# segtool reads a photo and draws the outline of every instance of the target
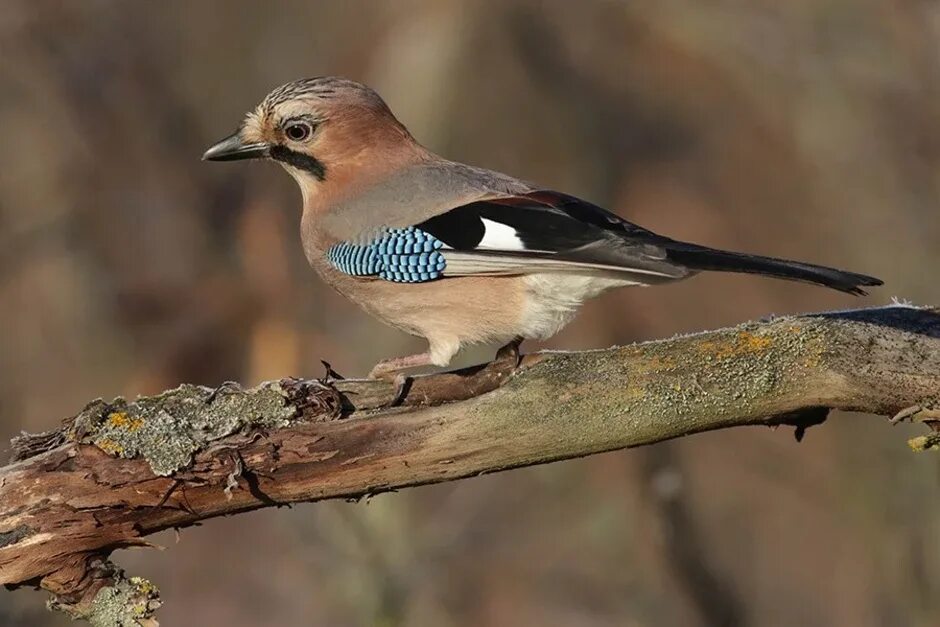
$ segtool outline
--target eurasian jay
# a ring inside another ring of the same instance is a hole
[[[517,342],[522,338],[547,339],[568,323],[585,300],[615,287],[654,285],[684,279],[703,271],[751,273],[817,284],[852,294],[865,294],[861,287],[881,285],[877,278],[806,263],[714,249],[658,235],[591,203],[492,171],[447,160],[420,146],[376,92],[364,85],[342,78],[320,77],[287,83],[271,92],[232,135],[206,150],[205,160],[270,159],[279,162],[298,183],[303,197],[301,235],[307,260],[326,283],[379,319],[403,331],[428,339],[427,353],[381,361],[370,376],[386,376],[419,366],[446,366],[464,344]]]

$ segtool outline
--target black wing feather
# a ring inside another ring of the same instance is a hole
[[[475,202],[460,206],[417,225],[457,251],[477,252],[481,255],[502,254],[510,258],[523,258],[528,255],[541,260],[551,257],[557,261],[657,274],[664,278],[676,279],[707,270],[759,274],[792,280],[810,282],[853,294],[865,294],[861,287],[881,285],[881,280],[869,276],[801,262],[720,250],[670,239],[636,225],[602,208],[572,196],[551,191],[542,190],[525,194]],[[497,251],[479,248],[486,234],[484,219],[511,227],[523,245],[523,250]]]
[[[485,236],[484,219],[503,224],[512,228],[523,243],[525,250],[549,252],[560,252],[589,244],[605,237],[603,229],[584,221],[578,220],[559,208],[535,202],[509,204],[500,199],[492,201],[480,201],[460,206],[426,221],[418,226],[457,250],[468,251],[478,247]]]
[[[473,250],[479,245],[485,235],[485,227],[480,215],[475,206],[483,203],[473,203],[466,205],[460,206],[425,221],[416,227],[431,234],[452,248],[463,251]]]

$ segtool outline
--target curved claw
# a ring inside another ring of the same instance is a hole
[[[519,348],[524,339],[521,335],[516,337],[498,350],[495,357],[495,361],[500,362],[511,362],[514,368],[519,365],[521,358],[521,354]]]

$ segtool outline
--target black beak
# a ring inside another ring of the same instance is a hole
[[[239,133],[237,132],[213,145],[206,151],[202,157],[203,160],[219,161],[225,161],[263,158],[268,157],[270,148],[269,144],[261,142],[262,143],[245,144],[240,137]]]

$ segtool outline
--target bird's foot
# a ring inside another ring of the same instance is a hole
[[[369,374],[369,379],[380,379],[392,382],[395,386],[396,391],[393,399],[388,406],[393,407],[402,403],[410,389],[413,379],[402,372],[408,369],[432,365],[430,352],[384,360],[374,366]]]
[[[374,366],[369,374],[369,378],[376,379],[395,380],[398,374],[405,370],[432,365],[430,352],[407,356],[394,358],[381,361]]]
[[[521,335],[516,337],[497,351],[494,361],[501,363],[509,363],[514,368],[518,366],[521,359],[520,346],[524,339]]]

